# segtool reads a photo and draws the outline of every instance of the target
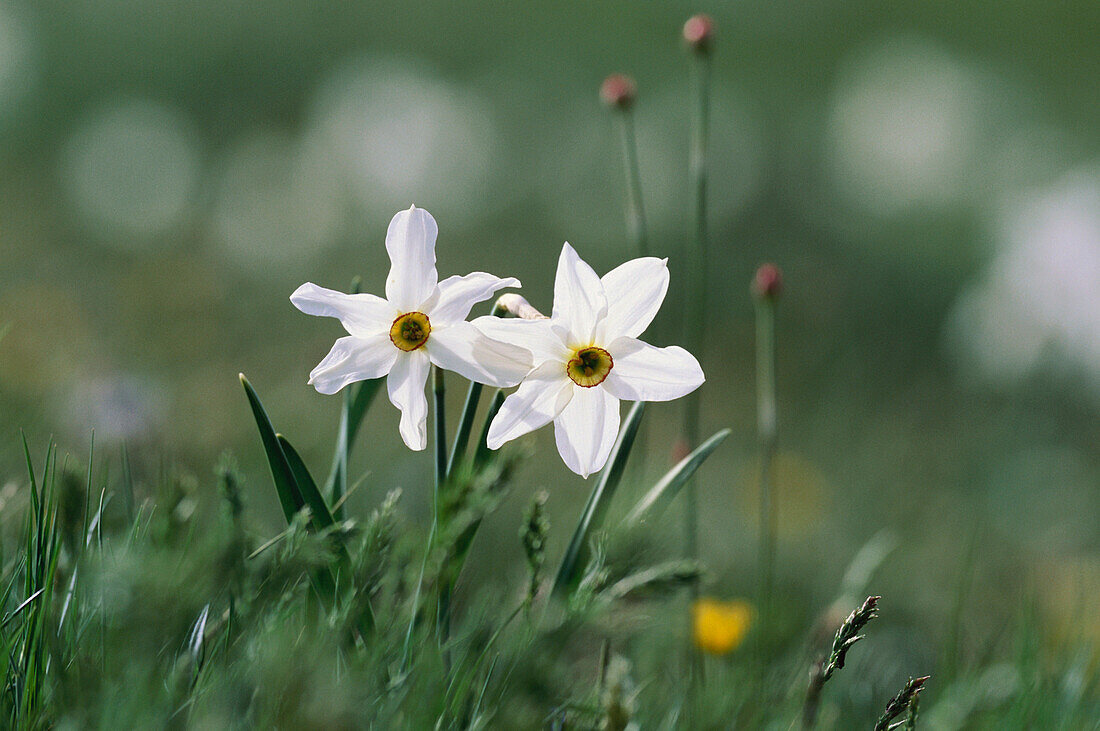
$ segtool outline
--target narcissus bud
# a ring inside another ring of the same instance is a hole
[[[695,52],[704,53],[710,49],[713,33],[713,21],[708,15],[698,14],[688,19],[683,28],[683,36],[689,47]]]
[[[782,274],[780,269],[774,264],[769,263],[760,266],[755,275],[753,280],[752,287],[753,294],[760,298],[773,300],[777,298],[782,288]]]
[[[624,110],[629,109],[633,104],[636,94],[636,85],[631,78],[622,74],[612,74],[605,79],[600,88],[600,95],[605,104],[611,107]]]

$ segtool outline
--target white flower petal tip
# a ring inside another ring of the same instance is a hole
[[[608,348],[615,363],[605,382],[606,389],[620,399],[634,401],[666,401],[678,399],[694,391],[706,381],[700,365],[695,357],[679,346],[659,348],[633,338],[625,337],[614,341]]]
[[[384,299],[368,294],[347,294],[326,288],[307,282],[296,289],[290,296],[291,303],[302,312],[309,315],[338,318],[349,333],[358,336],[368,336],[376,334],[388,328],[399,312],[396,308]]]
[[[540,365],[546,361],[553,360],[563,363],[570,357],[570,351],[553,331],[553,327],[549,319],[532,320],[515,318],[501,318],[493,316],[484,316],[475,319],[470,323],[490,339],[519,347],[528,352],[533,366]]]
[[[338,339],[325,357],[310,373],[309,383],[319,392],[328,395],[335,394],[349,384],[358,381],[378,378],[388,374],[396,361],[398,352],[389,341],[388,335],[379,334],[368,338],[361,338],[350,336]]]
[[[422,350],[410,352],[396,359],[387,379],[387,389],[390,401],[401,412],[399,431],[406,446],[415,451],[420,451],[426,448],[427,440],[427,415],[428,407],[425,389],[430,365],[428,357]]]
[[[605,465],[618,434],[620,420],[619,411],[619,400],[601,388],[575,388],[573,398],[554,421],[556,442],[561,456],[570,470],[586,479]]]
[[[434,321],[443,324],[465,320],[474,305],[490,298],[499,290],[507,288],[518,288],[522,285],[516,277],[500,278],[484,272],[476,272],[463,276],[452,276],[438,284],[438,296],[430,309],[430,315]]]
[[[659,310],[667,293],[670,277],[666,259],[643,257],[628,261],[604,275],[601,280],[608,302],[607,315],[600,324],[600,337],[607,342],[621,336],[638,337],[647,329]]]
[[[391,269],[386,281],[386,298],[401,311],[412,311],[431,296],[439,279],[436,270],[435,245],[438,234],[438,227],[433,217],[425,210],[413,207],[395,214],[388,227],[386,237],[386,247],[391,263]]]
[[[434,332],[427,344],[427,353],[432,362],[439,367],[455,372],[472,381],[500,388],[515,386],[531,371],[533,364],[531,352],[518,345],[488,337],[472,323],[460,322]]]
[[[549,423],[557,417],[573,397],[573,388],[559,363],[551,361],[534,368],[526,377],[515,392],[507,397],[490,426],[486,441],[489,449],[499,449],[502,445]]]
[[[555,278],[552,319],[566,328],[571,339],[577,342],[569,344],[585,345],[591,341],[598,323],[607,314],[608,304],[603,285],[591,266],[582,260],[567,241],[561,251]]]

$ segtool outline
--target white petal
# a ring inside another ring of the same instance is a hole
[[[516,391],[507,398],[490,426],[486,441],[489,449],[498,449],[505,443],[541,427],[553,420],[566,407],[573,392],[573,383],[567,378],[564,362],[547,362],[531,371]]]
[[[623,337],[612,342],[607,348],[613,359],[614,365],[602,385],[618,398],[631,401],[666,401],[679,398],[693,391],[705,381],[703,372],[696,358],[679,346],[658,348],[633,338]]]
[[[304,313],[312,315],[338,318],[349,333],[360,336],[370,336],[388,330],[399,313],[395,307],[382,298],[369,294],[347,294],[317,286],[312,283],[307,282],[296,289],[290,298],[293,305]]]
[[[519,383],[531,370],[533,365],[530,351],[512,344],[491,339],[469,322],[459,322],[438,329],[434,328],[424,346],[432,363],[447,370],[453,371],[470,380],[498,387],[511,387]]]
[[[565,242],[560,256],[555,280],[553,314],[552,318],[567,327],[571,346],[585,346],[591,344],[596,323],[606,315],[608,305],[602,283],[592,268],[580,258],[571,246]]]
[[[477,318],[470,323],[488,337],[499,341],[516,345],[530,351],[533,365],[538,365],[549,360],[557,360],[564,364],[571,356],[572,351],[566,347],[562,340],[554,330],[550,320],[529,320],[514,318],[502,318],[490,315]]]
[[[642,334],[655,317],[665,297],[669,284],[669,274],[666,259],[646,257],[628,261],[607,273],[601,280],[608,302],[608,313],[599,326],[601,340],[609,342],[621,336],[637,337]]]
[[[319,393],[334,394],[350,383],[358,381],[379,378],[389,373],[400,351],[390,342],[388,334],[383,333],[364,338],[349,336],[338,339],[328,354],[311,372],[309,382]]]
[[[619,400],[600,386],[588,388],[575,387],[573,398],[554,421],[556,441],[559,452],[568,467],[574,472],[586,478],[592,473],[600,470],[606,462],[617,437],[620,422],[619,409]]]
[[[475,272],[464,276],[452,276],[439,283],[439,298],[428,314],[433,324],[465,321],[474,305],[492,297],[498,290],[510,287],[517,288],[521,286],[519,280],[512,278],[501,278],[482,272]]]
[[[386,298],[402,312],[413,311],[431,296],[438,280],[436,269],[435,246],[438,230],[435,220],[428,212],[414,206],[407,210],[397,213],[390,222],[386,237],[386,246],[391,262],[391,268],[386,283]]]
[[[421,349],[405,353],[401,353],[394,364],[387,379],[387,388],[390,401],[401,411],[399,430],[406,445],[412,450],[423,450],[426,446],[426,424],[428,407],[425,390],[430,365],[428,355]]]

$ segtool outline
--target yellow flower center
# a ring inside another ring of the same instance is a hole
[[[431,331],[431,327],[429,319],[426,315],[420,312],[410,312],[401,315],[396,318],[391,326],[389,334],[391,341],[399,349],[406,352],[415,350],[423,345],[427,340]]]
[[[577,350],[566,365],[566,371],[568,376],[573,382],[582,387],[589,388],[598,385],[604,381],[612,369],[614,364],[611,355],[605,350],[598,347],[592,346]]]

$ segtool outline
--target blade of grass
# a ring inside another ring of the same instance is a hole
[[[244,388],[254,415],[269,464],[281,506],[288,524],[292,523],[296,514],[307,505],[286,453],[255,390],[242,373],[239,377]],[[336,581],[329,569],[310,571],[310,579],[318,596],[327,611],[334,607],[337,589]],[[311,508],[311,522],[316,526],[318,521],[323,521],[326,514],[331,525],[331,516],[326,507],[320,517]],[[360,619],[365,628],[373,624],[373,616],[366,616]],[[314,483],[312,492],[316,493],[316,487]],[[325,505],[322,500],[318,507]]]
[[[123,474],[123,487],[124,505],[128,522],[133,524],[135,516],[135,493],[131,467],[127,448],[124,442],[121,451],[121,458]]]
[[[305,504],[286,456],[281,446],[268,416],[257,394],[242,372],[239,377],[251,407],[261,438],[283,512],[288,524],[292,522],[294,517]]]
[[[365,416],[385,379],[374,379],[353,384],[346,389],[336,447],[330,472],[325,484],[324,493],[330,496],[332,505],[342,505],[341,499],[347,490],[347,464],[350,451]],[[333,509],[336,519],[343,519],[343,507]]]
[[[297,451],[282,434],[276,434],[280,445],[283,449],[302,496],[310,510],[315,529],[320,530],[333,526],[335,521],[313,479]],[[351,558],[342,539],[342,534],[335,530],[332,535],[337,552],[338,562],[335,575],[350,577],[351,569]],[[360,629],[364,633],[375,626],[375,619],[371,602],[365,601],[367,615]]]
[[[282,450],[298,490],[304,502],[310,509],[312,521],[316,529],[321,530],[334,525],[334,519],[323,497],[317,487],[304,462],[296,450],[282,433],[276,433],[276,438]]]
[[[310,510],[311,522],[315,530],[320,531],[335,525],[335,521],[313,479],[297,451],[282,434],[276,434],[279,445],[282,448],[301,496]],[[339,531],[332,531],[333,543],[337,551],[337,564],[331,568],[332,572],[320,572],[319,582],[326,592],[330,592],[335,596],[339,582],[339,576],[350,577],[351,569],[351,559]],[[373,630],[376,620],[369,600],[365,602],[366,612],[360,619],[358,627],[361,634],[365,636]]]
[[[347,488],[347,473],[349,442],[349,425],[353,394],[359,392],[361,384],[356,384],[345,389],[343,395],[340,423],[335,448],[333,460],[329,475],[326,480],[324,494],[329,496],[330,502],[334,507],[334,513],[337,519],[343,520],[344,514],[342,500]],[[356,294],[360,292],[361,278],[357,275],[352,280],[349,293]]]
[[[552,589],[552,595],[560,597],[572,589],[589,559],[589,535],[601,526],[614,493],[620,482],[644,412],[644,402],[635,402],[623,423],[617,440],[610,453],[607,465],[601,473],[597,483],[591,494],[565,553]]]
[[[0,627],[7,627],[10,622],[20,615],[25,609],[33,604],[45,591],[45,586],[34,592],[9,614],[3,620]]]
[[[478,469],[489,461],[492,455],[492,451],[487,447],[487,435],[492,422],[498,413],[504,402],[506,396],[503,390],[498,389],[490,402],[481,434],[480,434],[474,458],[474,468]]]
[[[448,487],[448,454],[446,438],[445,405],[445,381],[443,371],[437,366],[432,366],[434,421],[434,441],[435,455],[433,523],[441,527],[446,517],[442,515],[444,504],[443,491]],[[453,591],[450,581],[444,577],[439,583],[436,618],[437,634],[444,668],[449,674],[450,668],[450,654],[449,649],[451,596]]]
[[[196,676],[202,663],[204,651],[204,635],[209,615],[210,605],[206,604],[201,611],[192,628],[188,641],[188,650],[194,663],[195,672]]]
[[[455,435],[446,469],[447,478],[451,478],[460,459],[466,451],[472,431],[473,425],[483,388],[482,384],[471,381]],[[504,318],[508,313],[507,309],[498,304],[491,311],[492,316]],[[494,410],[486,419],[485,426],[486,430],[495,414]]]
[[[472,431],[473,425],[483,388],[482,384],[475,382],[471,382],[468,389],[466,398],[460,418],[449,458],[447,462],[446,473],[448,478],[452,477],[459,461],[466,450]]]
[[[93,468],[95,449],[95,432],[92,428],[90,438],[88,462],[88,467],[86,476],[84,508],[83,515],[82,536],[87,536],[89,528],[90,514],[90,497],[92,493],[93,475]]]
[[[666,473],[654,486],[634,507],[623,521],[626,526],[635,527],[663,512],[683,487],[693,476],[695,472],[710,455],[731,433],[731,429],[723,429],[712,436]]]

